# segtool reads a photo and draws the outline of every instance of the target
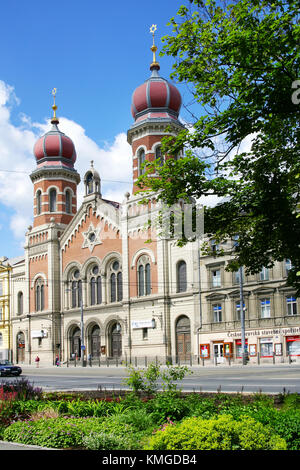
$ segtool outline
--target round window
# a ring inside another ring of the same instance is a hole
[[[94,232],[91,232],[89,235],[89,240],[92,242],[95,240],[96,236]]]
[[[74,271],[74,275],[73,273],[74,277],[74,278],[78,279],[80,275],[80,274],[79,270]]]
[[[92,269],[92,273],[95,275],[98,274],[99,270],[98,266],[94,266]]]
[[[112,267],[116,272],[119,268],[119,262],[117,261],[115,261],[112,266]]]

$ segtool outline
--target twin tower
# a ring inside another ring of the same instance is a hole
[[[35,143],[34,150],[37,166],[30,176],[34,186],[34,228],[54,222],[62,227],[68,225],[77,211],[77,186],[80,181],[80,176],[74,167],[76,160],[76,152],[74,144],[71,139],[58,129],[59,120],[56,116],[56,106],[54,102],[54,114],[51,120],[52,128]],[[163,162],[164,157],[161,152],[161,139],[167,135],[176,135],[183,127],[178,118],[181,106],[181,96],[177,88],[159,75],[160,66],[155,58],[156,47],[153,42],[153,61],[150,66],[151,76],[133,92],[131,110],[134,122],[127,134],[127,139],[132,148],[133,180],[133,196],[137,191],[136,181],[143,172],[143,162],[159,159]],[[85,176],[86,192],[95,191],[100,192],[100,177],[92,168]],[[99,181],[93,181],[96,174]]]

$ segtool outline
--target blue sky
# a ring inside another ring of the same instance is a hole
[[[103,179],[103,196],[119,200],[126,191],[131,189],[131,172],[130,149],[126,141],[126,132],[133,122],[130,110],[132,91],[150,75],[149,66],[152,60],[151,46],[152,38],[149,29],[152,24],[157,24],[156,42],[159,50],[163,47],[160,38],[172,31],[168,21],[187,0],[120,1],[104,2],[97,0],[63,0],[51,3],[32,0],[12,0],[1,4],[0,52],[0,256],[14,257],[23,254],[24,232],[32,221],[32,186],[28,174],[36,167],[32,151],[33,145],[38,136],[47,131],[52,102],[51,89],[57,88],[57,114],[61,119],[59,128],[74,140],[78,154],[76,166],[82,177],[92,158]],[[172,68],[172,58],[164,57],[159,59],[162,77],[168,78]],[[183,84],[179,88],[184,101],[187,91]]]

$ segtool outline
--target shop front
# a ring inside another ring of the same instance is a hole
[[[287,355],[290,356],[300,356],[300,335],[296,336],[287,336],[286,339],[286,347]]]

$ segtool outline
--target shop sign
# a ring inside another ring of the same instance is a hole
[[[48,333],[46,330],[32,330],[31,334],[31,338],[42,338],[47,337]]]
[[[254,336],[258,336],[279,335],[284,335],[299,334],[300,332],[300,327],[291,327],[289,328],[277,328],[265,330],[259,330],[247,331],[245,332],[245,336],[249,337]],[[237,338],[241,336],[241,332],[240,331],[236,331],[230,332],[231,331],[227,332],[227,336],[232,338],[237,337]]]
[[[152,328],[153,328],[152,318],[151,320],[133,321],[131,321],[131,325],[132,329]]]

